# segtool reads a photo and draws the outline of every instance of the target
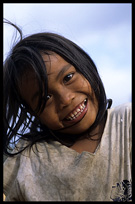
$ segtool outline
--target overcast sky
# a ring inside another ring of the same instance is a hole
[[[84,49],[93,59],[99,71],[101,77],[103,81],[108,98],[113,98],[113,106],[132,101],[131,100],[131,55],[132,45],[131,41],[132,9],[132,5],[129,3],[113,3],[115,4],[107,3],[74,3],[76,4],[68,3],[48,3],[39,4],[31,3],[10,3],[4,3],[4,16],[2,16],[16,24],[22,29],[24,36],[26,36],[34,33],[48,31],[60,34],[68,38],[76,43]],[[4,24],[4,60],[8,54],[8,52],[12,46],[14,31],[10,26]]]

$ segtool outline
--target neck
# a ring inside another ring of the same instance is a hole
[[[70,148],[78,152],[78,153],[82,153],[84,151],[91,152],[89,153],[94,153],[101,140],[105,125],[106,119],[106,117],[104,117],[104,118],[98,126],[89,133],[86,133],[71,146]]]

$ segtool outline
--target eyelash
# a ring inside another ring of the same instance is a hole
[[[75,73],[70,73],[66,75],[63,80],[64,83],[68,83],[72,78],[74,74]],[[51,94],[48,94],[46,99],[49,100],[51,98]],[[70,77],[70,78],[67,77],[71,76]],[[67,78],[67,79],[66,80],[66,78]]]
[[[48,101],[51,97],[51,95],[47,95],[47,99]]]
[[[75,73],[70,73],[68,74],[64,77],[63,82],[66,83],[71,80],[74,74]],[[68,76],[71,76],[67,81],[66,78],[70,77]]]

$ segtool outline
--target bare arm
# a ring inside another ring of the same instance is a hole
[[[6,197],[4,193],[3,195],[3,200],[4,202]]]

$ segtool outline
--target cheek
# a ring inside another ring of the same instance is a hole
[[[41,123],[45,125],[50,129],[55,130],[62,128],[62,126],[60,122],[57,114],[54,114],[56,113],[52,110],[53,111],[43,111],[39,118],[40,118]]]
[[[92,95],[90,94],[92,94],[92,89],[90,84],[88,80],[82,75],[81,74],[78,80],[78,83],[77,83],[79,91],[81,90],[81,92],[88,94]]]
[[[88,108],[88,115],[87,113],[88,120],[91,126],[93,124],[96,118],[98,111],[98,104],[96,98],[94,99],[95,98],[91,99],[93,100],[89,99]]]

